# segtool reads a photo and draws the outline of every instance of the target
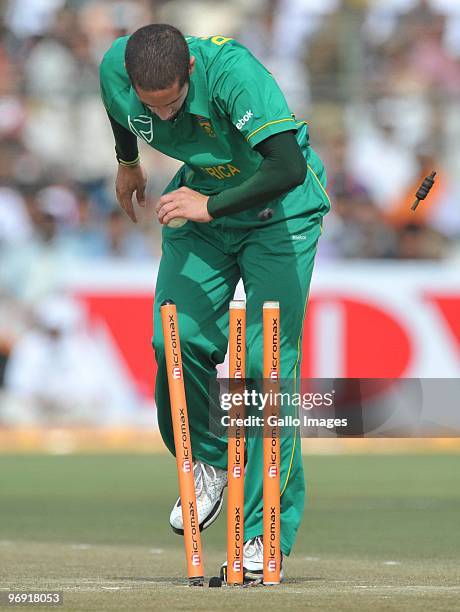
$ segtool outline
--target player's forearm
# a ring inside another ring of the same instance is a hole
[[[302,183],[305,179],[307,167],[305,159],[295,137],[293,132],[284,132],[273,136],[261,142],[256,148],[264,157],[261,165],[255,174],[240,185],[226,190],[209,198],[208,203],[208,212],[214,219],[230,215],[264,204],[281,196]]]
[[[117,159],[121,164],[128,165],[135,164],[139,159],[139,155],[136,136],[120,124],[108,113],[108,115],[111,125],[115,141],[115,148]]]

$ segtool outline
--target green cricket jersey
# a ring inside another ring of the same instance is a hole
[[[276,212],[269,224],[310,212],[326,213],[329,208],[322,163],[309,146],[307,124],[296,120],[274,78],[246,48],[232,39],[219,36],[202,38],[186,37],[191,53],[196,59],[186,100],[175,121],[163,121],[142,104],[131,85],[125,67],[124,58],[128,35],[116,40],[103,58],[100,70],[102,99],[108,112],[116,121],[157,150],[185,163],[165,191],[185,185],[205,195],[212,195],[241,184],[256,172],[264,158],[253,147],[275,133],[294,130],[309,169],[304,183],[275,201],[214,221],[230,227],[257,226],[261,224],[257,217],[258,213],[269,205]]]

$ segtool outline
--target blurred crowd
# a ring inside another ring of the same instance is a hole
[[[135,228],[116,209],[113,186],[115,169],[112,138],[98,94],[98,63],[113,39],[151,21],[172,22],[190,34],[223,33],[240,39],[272,69],[296,113],[310,122],[312,142],[326,161],[333,212],[328,218],[319,256],[327,258],[364,258],[441,259],[453,254],[460,235],[460,209],[455,198],[455,177],[460,168],[460,4],[454,0],[280,0],[233,1],[129,0],[10,0],[2,5],[0,20],[0,248],[50,248],[80,257],[150,258],[160,253],[159,228],[151,215]],[[144,162],[149,172],[149,196],[154,201],[178,164],[152,151],[143,149]],[[428,204],[411,214],[410,203],[421,179],[434,169],[439,175]]]
[[[119,209],[114,198],[115,159],[113,138],[99,96],[98,63],[114,39],[152,21],[176,24],[184,33],[195,35],[224,34],[241,40],[273,71],[295,113],[309,122],[312,143],[326,163],[332,207],[319,247],[319,261],[344,259],[441,260],[457,258],[460,250],[460,207],[456,191],[460,168],[460,2],[456,0],[235,0],[6,0],[0,6],[0,314],[9,313],[0,323],[0,380],[17,387],[18,376],[2,366],[22,328],[33,326],[23,313],[52,291],[54,280],[76,260],[156,261],[160,254],[160,228],[152,213],[152,205],[179,165],[141,144],[141,153],[148,175],[148,207],[135,227]],[[421,180],[434,169],[438,176],[429,200],[414,213],[410,208]]]

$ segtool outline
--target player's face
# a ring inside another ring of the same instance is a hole
[[[154,113],[162,120],[174,120],[177,116],[187,96],[189,88],[189,83],[187,82],[180,88],[178,80],[174,85],[164,90],[146,91],[138,87],[136,91],[141,101],[150,111]]]
[[[149,91],[144,90],[138,87],[136,91],[140,100],[150,111],[154,113],[162,120],[167,120],[171,121],[175,119],[179,113],[184,103],[190,87],[189,80],[180,87],[178,79],[175,84],[168,88],[163,90]],[[190,62],[189,74],[191,75],[194,69],[195,59],[192,55]]]

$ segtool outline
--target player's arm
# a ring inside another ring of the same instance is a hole
[[[116,156],[118,163],[118,169],[115,184],[116,196],[120,205],[133,222],[137,222],[133,201],[133,195],[136,194],[136,199],[138,204],[143,207],[145,206],[145,198],[146,176],[143,168],[140,163],[139,155],[136,136],[115,120],[107,110],[115,141],[115,146]]]
[[[116,41],[105,55],[100,66],[100,85],[101,97],[109,118],[115,141],[115,149],[118,162],[118,170],[115,184],[117,200],[133,222],[137,222],[132,197],[135,192],[138,205],[145,206],[145,193],[146,177],[139,160],[139,154],[137,146],[137,137],[114,118],[118,93],[130,85],[125,72],[119,67],[123,65],[120,60],[120,49],[123,45],[123,38]]]
[[[263,204],[279,197],[293,188],[303,183],[306,175],[306,161],[292,131],[287,131],[270,136],[258,143],[255,147],[264,158],[256,173],[240,185],[226,190],[214,196],[205,196],[186,187],[182,187],[161,197],[157,205],[156,210],[160,223],[167,224],[172,220],[179,217],[200,222],[208,222],[212,219],[234,214]]]
[[[117,161],[121,164],[126,165],[136,165],[139,161],[139,154],[137,142],[137,137],[114,119],[107,110],[107,113],[111,126],[115,142],[115,149]]]
[[[209,198],[207,204],[208,212],[213,218],[217,218],[230,215],[258,206],[275,199],[283,195],[295,187],[302,184],[306,178],[307,165],[299,145],[292,130],[270,136],[256,145],[255,148],[264,158],[259,168],[254,175],[238,186],[225,190],[220,193]]]
[[[233,187],[210,197],[208,201],[208,210],[211,216],[216,218],[233,214],[262,205],[283,195],[305,181],[307,164],[296,138],[297,125],[283,94],[272,74],[245,48],[237,43],[230,43],[222,50],[220,65],[221,72],[213,88],[214,101],[250,146],[263,156],[263,161],[254,175],[238,186]]]

